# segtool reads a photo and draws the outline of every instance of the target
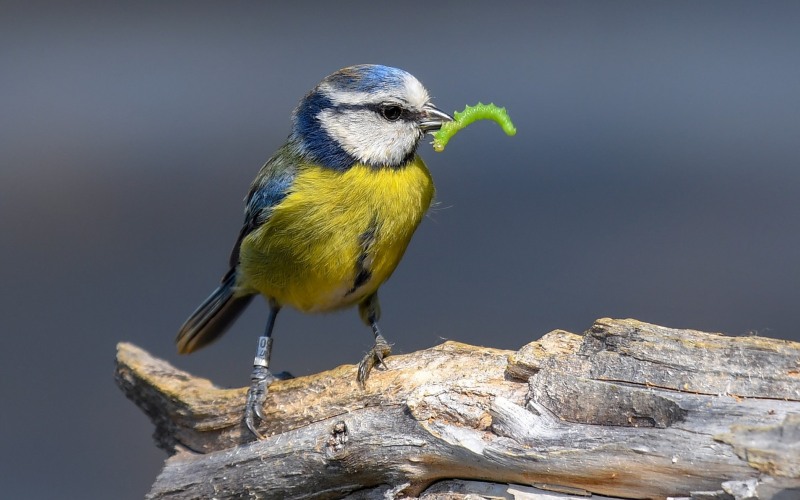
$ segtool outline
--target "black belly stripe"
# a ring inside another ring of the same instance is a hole
[[[366,260],[368,256],[368,252],[375,239],[375,235],[377,228],[377,222],[373,220],[367,230],[359,236],[359,244],[361,248],[361,252],[356,262],[356,273],[352,287],[348,291],[345,295],[350,295],[370,280],[372,276],[371,270],[366,267]]]

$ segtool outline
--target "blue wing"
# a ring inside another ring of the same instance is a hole
[[[254,181],[246,198],[245,220],[230,257],[230,265],[232,269],[238,266],[240,246],[244,238],[263,223],[268,220],[273,208],[281,202],[290,191],[295,177],[300,156],[288,143],[276,153],[263,167]]]
[[[187,320],[181,328],[176,339],[179,352],[190,353],[208,344],[224,334],[231,325],[247,306],[255,295],[248,293],[243,294],[236,290],[239,255],[241,242],[248,234],[269,219],[274,207],[282,201],[290,191],[299,164],[302,160],[302,156],[291,141],[282,148],[264,165],[253,183],[246,199],[245,221],[231,253],[229,270],[223,278],[221,283]]]

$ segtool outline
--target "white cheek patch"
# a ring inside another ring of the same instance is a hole
[[[323,129],[349,154],[361,162],[373,165],[399,165],[416,146],[420,136],[419,130],[412,124],[404,121],[388,122],[377,116],[373,111],[365,110],[339,112],[331,110],[323,110],[317,116]]]

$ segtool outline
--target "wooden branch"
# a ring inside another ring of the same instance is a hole
[[[357,385],[354,365],[343,366],[315,375],[272,383],[261,430],[268,438],[255,442],[241,422],[246,389],[219,389],[207,380],[192,376],[130,344],[118,344],[116,381],[125,393],[153,419],[157,444],[172,453],[148,495],[148,499],[231,498],[379,498],[401,496],[428,498],[465,498],[470,494],[508,498],[551,498],[553,490],[568,494],[567,499],[590,494],[629,498],[689,497],[709,499],[770,498],[779,491],[797,488],[800,498],[800,343],[757,337],[732,337],[689,330],[669,329],[632,320],[599,319],[583,336],[556,330],[514,352],[449,342],[420,352],[388,358],[388,370],[374,370],[364,390]]]

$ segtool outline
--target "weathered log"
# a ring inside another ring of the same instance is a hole
[[[788,498],[800,498],[800,343],[753,336],[739,337],[660,327],[633,320],[600,319],[583,336],[556,329],[515,352],[448,342],[425,351],[388,358],[388,370],[375,369],[365,388],[356,384],[355,366],[346,365],[316,375],[277,381],[270,386],[261,432],[268,438],[256,442],[241,422],[246,389],[219,389],[207,380],[192,376],[130,344],[118,344],[116,380],[124,392],[153,419],[157,444],[172,454],[147,497],[153,499],[220,498],[379,498],[399,496],[434,498],[498,497],[503,498],[549,498],[557,490],[573,498],[590,494],[629,498],[693,497],[706,499],[771,498],[779,492],[796,489]]]

